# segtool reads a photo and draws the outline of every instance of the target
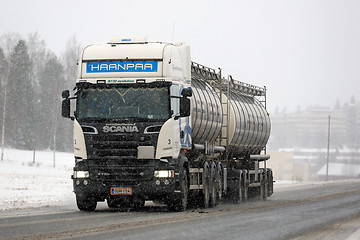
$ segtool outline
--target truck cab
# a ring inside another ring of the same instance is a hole
[[[146,199],[156,198],[176,205],[174,195],[182,194],[178,184],[185,160],[183,150],[191,149],[190,106],[191,93],[190,54],[189,46],[183,43],[148,42],[145,37],[114,37],[106,44],[95,44],[87,47],[81,52],[75,90],[71,98],[69,90],[63,91],[63,116],[74,120],[74,148],[75,162],[74,173],[72,177],[78,206],[80,210],[95,210],[97,202],[107,200],[109,207],[131,206],[135,207],[142,206]],[[71,116],[70,112],[70,100],[75,100],[75,111]]]

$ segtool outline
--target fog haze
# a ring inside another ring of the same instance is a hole
[[[349,101],[352,94],[358,102],[360,98],[360,1],[310,0],[292,1],[282,0],[266,1],[195,1],[191,0],[175,1],[150,1],[146,0],[126,1],[60,0],[47,1],[43,0],[1,0],[0,29],[0,36],[12,32],[26,36],[37,31],[46,43],[47,47],[59,55],[64,51],[67,41],[74,35],[83,46],[96,42],[107,42],[113,35],[146,35],[150,41],[185,41],[191,46],[192,60],[213,68],[221,67],[225,76],[231,74],[235,79],[256,85],[268,87],[268,108],[271,113],[277,106],[282,110],[285,106],[290,112],[299,106],[303,107],[314,105],[333,107],[338,98],[342,104]]]

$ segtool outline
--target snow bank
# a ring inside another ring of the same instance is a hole
[[[19,209],[23,208],[40,207],[62,205],[67,202],[74,201],[74,195],[72,192],[72,181],[70,177],[72,173],[73,159],[73,154],[69,153],[61,153],[57,152],[55,155],[55,168],[54,165],[54,157],[53,152],[47,151],[35,152],[35,163],[33,159],[33,151],[29,151],[9,149],[5,149],[4,156],[4,160],[0,162],[0,210]]]

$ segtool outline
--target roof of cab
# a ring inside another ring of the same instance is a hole
[[[112,40],[112,42],[105,44],[94,44],[89,46],[84,49],[82,57],[82,61],[101,60],[106,60],[137,59],[162,59],[164,47],[168,46],[168,43],[164,43],[156,42],[158,43],[140,42],[134,43],[134,42],[126,44],[127,43],[116,43],[115,44],[116,40]]]

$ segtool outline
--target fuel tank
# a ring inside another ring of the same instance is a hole
[[[192,78],[192,88],[193,92],[192,103],[192,136],[193,144],[200,144],[204,145],[207,143],[224,146],[232,153],[239,154],[258,154],[265,146],[269,138],[271,125],[269,115],[263,105],[254,96],[236,91],[230,91],[230,93],[222,93],[222,104],[220,100],[220,91],[205,81],[200,80],[196,78]]]

